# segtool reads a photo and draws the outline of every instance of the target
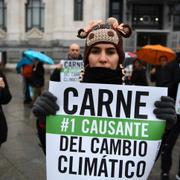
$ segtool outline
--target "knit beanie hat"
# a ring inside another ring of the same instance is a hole
[[[120,25],[118,22],[116,18],[110,17],[112,18],[108,18],[106,22],[104,24],[102,20],[94,20],[89,23],[87,27],[78,31],[78,37],[83,39],[86,38],[85,44],[84,57],[84,62],[85,68],[88,64],[88,56],[92,47],[96,44],[99,43],[109,43],[113,44],[116,48],[117,52],[119,56],[119,63],[120,65],[123,61],[125,56],[124,54],[122,37],[124,37],[126,38],[130,36],[132,32],[130,26],[122,23]]]

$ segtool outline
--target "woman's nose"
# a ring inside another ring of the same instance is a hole
[[[99,59],[99,61],[104,63],[107,62],[107,57],[105,52],[101,52]]]

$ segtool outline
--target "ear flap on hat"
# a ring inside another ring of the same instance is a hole
[[[119,24],[116,18],[112,17],[111,17],[107,19],[107,23],[110,25],[121,34],[121,36],[125,37],[126,38],[130,37],[131,33],[132,35],[132,30],[130,26],[128,24],[124,24],[124,23]]]
[[[117,28],[121,35],[126,38],[130,37],[131,33],[132,35],[132,30],[130,26],[127,24],[123,24],[121,29],[119,30],[117,26]]]
[[[79,29],[78,32],[77,37],[83,39],[87,37],[88,33],[84,31],[86,30],[83,29]]]

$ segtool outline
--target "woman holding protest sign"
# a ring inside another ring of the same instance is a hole
[[[78,31],[78,38],[86,38],[84,57],[84,74],[82,80],[83,83],[92,83],[115,84],[122,84],[122,79],[123,75],[120,66],[124,59],[124,55],[122,37],[128,38],[131,34],[131,28],[127,25],[123,24],[119,24],[115,18],[109,18],[105,24],[101,20],[97,21],[93,21],[89,23],[87,27]],[[57,98],[53,94],[49,92],[44,92],[35,102],[32,110],[35,115],[36,116],[43,121],[45,121],[45,117],[49,115],[55,115],[57,110],[60,109],[56,103]],[[156,109],[155,107],[154,113],[157,118],[165,119],[167,123],[167,128],[169,128],[175,123],[176,119],[175,109],[174,105],[174,101],[169,97],[163,96],[160,101],[155,102]],[[55,79],[51,78],[52,82]]]

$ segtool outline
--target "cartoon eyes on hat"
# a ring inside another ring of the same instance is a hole
[[[114,32],[113,31],[109,31],[107,32],[108,36],[113,37],[114,36]]]
[[[111,30],[110,30],[107,32],[105,33],[110,37],[114,37],[115,35],[113,31]],[[95,35],[92,31],[89,35],[88,39],[91,40],[95,38]]]

